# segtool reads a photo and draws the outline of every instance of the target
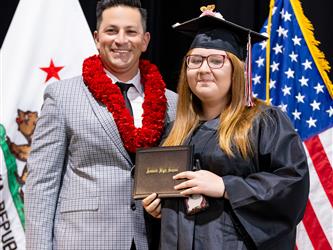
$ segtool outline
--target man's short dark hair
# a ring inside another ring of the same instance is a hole
[[[98,31],[100,25],[102,21],[102,15],[103,11],[109,8],[119,6],[124,6],[137,9],[139,10],[141,16],[142,24],[144,32],[146,32],[146,31],[147,11],[141,7],[141,3],[140,0],[101,0],[97,3],[96,12],[97,22],[96,26]]]

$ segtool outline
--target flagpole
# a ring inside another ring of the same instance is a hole
[[[273,9],[275,2],[276,1],[272,0],[270,2],[269,15],[267,25],[267,32],[268,38],[266,46],[266,103],[269,104],[270,104],[270,50],[271,24],[272,15]]]

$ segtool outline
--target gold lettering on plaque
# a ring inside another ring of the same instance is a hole
[[[156,168],[147,168],[146,173],[147,174],[154,174],[158,173],[158,169]]]
[[[165,168],[159,168],[159,172],[160,174],[164,174],[167,173],[167,169]]]
[[[168,168],[168,173],[173,173],[178,172],[178,168]]]
[[[178,168],[174,168],[170,167],[166,168],[149,168],[149,166],[146,170],[146,174],[160,174],[175,173],[179,171]]]

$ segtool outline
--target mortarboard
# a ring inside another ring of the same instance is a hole
[[[206,7],[201,7],[202,14],[198,17],[181,23],[177,23],[172,26],[175,30],[189,36],[194,37],[193,41],[189,49],[195,48],[218,49],[230,52],[236,56],[241,60],[246,61],[246,99],[247,106],[252,106],[252,94],[251,83],[252,79],[251,72],[251,44],[262,41],[267,39],[267,37],[249,29],[224,19],[220,13],[213,11],[215,7],[213,4]]]
[[[242,60],[245,60],[246,56],[247,46],[249,35],[252,43],[260,42],[268,38],[249,29],[226,20],[218,13],[212,12],[208,12],[208,15],[204,13],[200,16],[184,22],[180,24],[178,23],[172,26],[175,30],[187,35],[194,37],[194,39],[189,49],[196,48],[203,48],[224,50],[232,53]]]

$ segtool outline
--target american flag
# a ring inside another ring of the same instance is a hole
[[[304,146],[307,154],[310,173],[310,193],[304,217],[297,230],[297,248],[301,250],[315,249],[326,250],[333,248],[333,170],[333,86],[327,74],[330,67],[324,56],[317,47],[318,43],[315,39],[313,33],[313,28],[309,20],[305,17],[299,0],[272,0],[269,16],[261,32],[267,35],[270,40],[254,45],[252,51],[252,79],[254,96],[267,101],[287,113],[303,141]]]

